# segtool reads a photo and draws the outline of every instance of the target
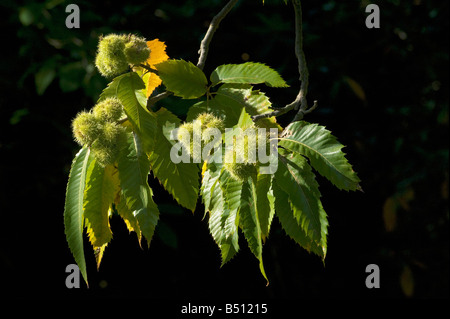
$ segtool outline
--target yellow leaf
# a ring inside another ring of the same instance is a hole
[[[414,279],[413,274],[410,267],[406,265],[404,267],[400,276],[400,282],[401,288],[406,297],[410,297],[413,295],[414,291]]]
[[[409,202],[414,199],[415,194],[414,193],[414,189],[410,187],[407,190],[398,197],[398,201],[399,203],[405,211],[409,211],[410,209]]]
[[[159,40],[159,39],[155,39],[147,42],[147,45],[150,49],[150,55],[146,63],[152,66],[167,60],[169,58],[165,51],[166,47],[165,43]]]
[[[147,84],[147,85],[146,93],[147,99],[160,84],[161,86],[162,81],[159,76],[153,73],[146,73],[148,74],[146,82]]]
[[[165,51],[166,47],[165,43],[157,39],[147,42],[147,46],[149,47],[150,51],[150,56],[146,62],[151,68],[156,69],[155,65],[165,61],[169,58]],[[146,93],[147,99],[159,85],[161,85],[162,81],[158,75],[149,71],[148,73],[144,74],[143,79],[144,83],[146,83]]]
[[[140,229],[139,224],[136,218],[133,214],[133,212],[129,210],[126,204],[126,200],[123,196],[122,192],[119,192],[118,196],[117,196],[115,201],[115,205],[117,212],[119,215],[124,221],[129,232],[135,231],[137,235],[139,239],[141,237],[141,233]]]
[[[206,160],[203,164],[202,169],[202,173],[201,171],[202,177],[203,179],[204,176],[205,171],[206,173],[207,166],[207,162]]]
[[[361,100],[365,102],[366,102],[366,95],[364,90],[360,84],[353,79],[349,77],[345,77],[344,79],[350,87],[356,96]]]
[[[397,210],[397,202],[394,197],[390,197],[388,198],[387,198],[383,206],[383,219],[386,231],[389,232],[393,231],[396,227],[397,215],[396,208]]]
[[[99,247],[94,247],[94,253],[96,261],[97,266],[97,270],[99,270],[99,269],[103,255],[105,249],[108,244],[108,243],[105,244]]]

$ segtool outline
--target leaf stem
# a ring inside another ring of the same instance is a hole
[[[149,98],[147,102],[147,108],[151,108],[155,103],[173,94],[174,93],[167,91],[165,91],[159,94]]]
[[[124,118],[118,120],[117,123],[117,124],[121,124],[125,123],[128,119],[128,117],[124,117]]]
[[[141,67],[145,69],[150,72],[152,72],[156,74],[158,74],[158,71],[145,64],[140,64],[135,66],[140,67]]]
[[[238,1],[239,0],[230,0],[222,9],[212,20],[206,33],[202,41],[201,40],[200,48],[198,52],[200,56],[197,65],[197,67],[203,70],[206,60],[208,54],[209,48],[210,43],[215,32],[219,26],[220,23],[224,18],[231,10]]]

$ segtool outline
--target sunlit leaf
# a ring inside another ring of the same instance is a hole
[[[165,42],[161,41],[158,39],[153,39],[155,40],[147,41],[147,45],[150,50],[150,54],[148,59],[146,63],[151,66],[154,66],[160,63],[169,59],[169,58],[166,52],[166,46]]]
[[[212,73],[210,79],[213,85],[216,85],[220,83],[236,83],[255,84],[264,83],[271,87],[289,87],[278,73],[273,69],[261,63],[247,62],[240,64],[228,64],[217,67]]]
[[[269,283],[264,268],[262,254],[262,237],[258,214],[256,184],[253,177],[249,177],[248,180],[243,183],[241,197],[241,207],[239,215],[239,223],[241,228],[248,243],[249,248],[259,261],[259,265],[261,273],[267,281],[267,285]]]
[[[199,169],[197,163],[185,163],[181,162],[176,164],[172,161],[170,155],[172,144],[163,133],[163,126],[173,124],[178,127],[181,121],[173,114],[165,108],[161,108],[156,114],[158,123],[158,132],[156,136],[155,146],[153,151],[149,157],[150,164],[153,172],[163,186],[177,201],[181,205],[193,211],[195,210],[198,196],[199,184]]]
[[[106,244],[111,240],[112,236],[109,223],[109,210],[119,189],[119,182],[117,169],[110,165],[103,167],[94,159],[90,165],[87,172],[84,205],[84,215],[87,231],[90,241],[94,248],[100,247]]]
[[[293,214],[290,202],[289,201],[289,195],[280,188],[277,183],[273,183],[272,187],[275,200],[275,207],[276,215],[282,227],[288,236],[294,240],[298,244],[309,252],[312,252],[323,258],[325,257],[324,252],[321,246],[307,235],[299,225],[296,219]]]
[[[134,231],[137,235],[140,242],[141,237],[141,233],[140,228],[138,222],[131,209],[129,209],[126,203],[126,199],[122,191],[120,191],[117,195],[115,201],[115,207],[119,215],[124,221],[129,232],[133,232]]]
[[[273,175],[269,174],[259,174],[257,177],[256,189],[257,197],[257,202],[258,216],[261,229],[262,237],[264,240],[269,234],[270,228],[275,212],[275,199],[271,185]]]
[[[286,127],[283,134],[279,139],[279,146],[308,157],[312,166],[323,176],[332,182],[338,189],[351,190],[361,189],[359,184],[360,180],[345,157],[345,153],[342,151],[343,145],[338,142],[336,138],[325,127],[315,124],[311,124],[304,121],[300,121],[292,123]]]
[[[206,77],[201,69],[200,69],[190,62],[187,62],[183,60],[177,60],[171,59],[156,65],[159,77],[161,78],[168,91],[173,92],[174,95],[185,99],[193,99],[201,97],[206,93],[207,83]]]
[[[154,233],[155,228],[159,218],[159,211],[152,197],[153,193],[148,184],[148,177],[150,164],[146,154],[143,150],[139,136],[131,132],[128,136],[128,140],[127,144],[122,151],[118,159],[118,166],[120,183],[127,206],[133,213],[139,224],[139,227],[149,246]]]
[[[87,170],[93,158],[88,148],[82,148],[76,155],[72,163],[67,186],[64,213],[64,220],[66,239],[76,262],[85,281],[87,283],[86,263],[85,261],[83,243],[83,220],[84,216],[83,209],[84,192],[85,188],[85,182]]]
[[[271,103],[267,96],[262,92],[253,90],[251,86],[247,84],[224,84],[217,91],[213,99],[200,102],[194,105],[188,110],[187,121],[195,119],[197,115],[203,112],[210,112],[223,119],[225,127],[232,127],[237,123],[241,114],[243,108],[245,108],[246,112],[252,116],[265,113],[272,111],[271,107]],[[275,117],[258,120],[256,123],[259,127],[272,128],[270,127],[281,129],[281,128],[276,122]]]
[[[109,97],[117,97],[121,102],[124,108],[126,114],[133,127],[133,129],[141,138],[146,152],[150,152],[153,148],[155,135],[156,135],[157,123],[155,114],[146,108],[147,99],[143,90],[146,87],[144,83],[137,73],[131,72],[116,77],[103,91],[99,99],[99,101]]]
[[[156,88],[162,84],[162,81],[160,77],[156,74],[152,72],[148,72],[144,74],[142,78],[143,80],[146,84],[146,96],[147,98],[150,97],[153,92]]]
[[[308,237],[321,246],[324,256],[326,255],[327,245],[327,230],[328,224],[327,217],[320,200],[321,195],[319,191],[317,182],[311,168],[305,158],[295,153],[288,153],[282,149],[278,149],[280,154],[278,168],[275,174],[275,180],[280,188],[289,195],[289,199],[294,217],[298,224]]]
[[[166,44],[158,39],[155,39],[151,41],[147,41],[147,45],[150,50],[150,54],[146,64],[150,66],[151,68],[156,69],[155,65],[165,61],[169,58],[166,52]],[[143,75],[143,80],[146,84],[146,96],[149,97],[153,92],[162,82],[161,78],[156,74],[152,72],[148,72]]]

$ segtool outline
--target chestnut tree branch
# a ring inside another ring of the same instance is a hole
[[[208,54],[209,48],[210,43],[215,32],[219,26],[220,23],[231,10],[238,1],[239,0],[230,0],[222,9],[212,20],[206,33],[202,41],[201,40],[200,48],[198,52],[199,54],[199,58],[197,63],[197,67],[203,70],[206,60]]]
[[[209,49],[209,45],[215,32],[219,26],[220,23],[231,10],[238,1],[239,0],[230,0],[222,9],[212,20],[206,33],[202,41],[201,40],[200,48],[198,52],[200,56],[197,65],[201,69],[205,68],[204,67]],[[155,103],[173,94],[172,92],[166,91],[154,96],[149,98],[147,102],[147,108],[151,108]],[[140,65],[149,71],[157,73],[157,71],[145,66]]]
[[[252,117],[254,121],[264,118],[275,116],[279,116],[288,112],[294,109],[298,111],[293,120],[293,122],[302,119],[304,115],[311,112],[318,106],[318,102],[315,100],[313,106],[309,108],[306,97],[309,83],[309,75],[305,55],[303,51],[303,39],[302,16],[301,0],[292,0],[295,14],[295,54],[298,61],[299,79],[301,83],[299,91],[294,101],[291,103],[281,108],[275,109],[274,111],[257,115]]]
[[[154,104],[163,99],[173,94],[174,93],[167,91],[165,91],[152,97],[149,97],[147,103],[147,108],[151,108]]]

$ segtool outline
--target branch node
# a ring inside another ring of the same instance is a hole
[[[147,101],[147,106],[148,110],[150,108],[156,103],[160,100],[165,98],[173,94],[172,92],[166,91],[159,94],[149,98]]]
[[[313,104],[310,108],[305,108],[307,109],[300,108],[299,112],[297,113],[292,122],[298,121],[303,119],[304,115],[308,114],[315,110],[316,109],[318,105],[318,101],[316,99]]]
[[[295,52],[298,62],[298,66],[300,85],[299,91],[294,101],[282,108],[267,113],[256,115],[251,118],[255,121],[264,118],[282,115],[293,109],[297,112],[292,122],[300,120],[307,114],[313,111],[317,106],[317,101],[315,101],[312,107],[308,108],[308,105],[306,97],[309,83],[309,75],[305,55],[303,51],[302,16],[301,0],[292,0],[295,14]]]

